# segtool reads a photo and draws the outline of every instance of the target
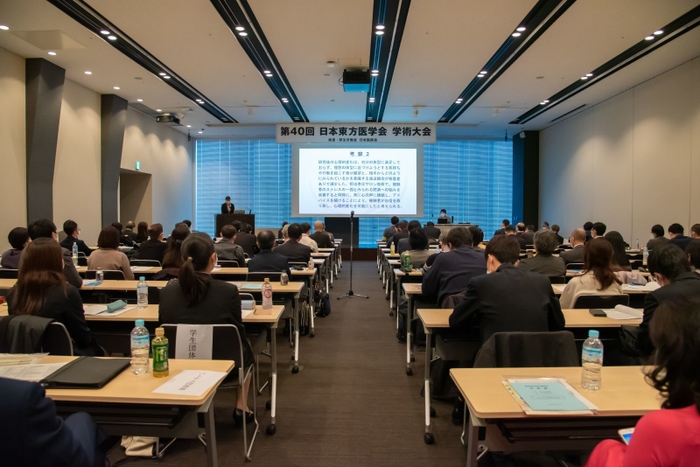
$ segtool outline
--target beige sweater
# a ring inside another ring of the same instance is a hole
[[[110,249],[101,249],[101,248],[94,251],[88,258],[88,270],[95,270],[99,268],[103,270],[121,270],[124,274],[125,280],[134,280],[134,275],[130,267],[129,261],[125,254],[116,250]]]
[[[599,294],[597,295],[616,294],[623,294],[621,286],[615,282],[605,290],[599,290],[600,286],[591,271],[583,275],[575,277],[567,284],[560,298],[560,305],[562,309],[568,309],[572,308],[577,297],[584,294],[590,295]]]

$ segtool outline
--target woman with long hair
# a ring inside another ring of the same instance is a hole
[[[561,309],[572,308],[578,296],[584,294],[588,295],[595,294],[601,295],[618,294],[622,293],[621,283],[612,268],[612,261],[614,253],[613,248],[609,241],[604,238],[596,238],[587,243],[584,250],[584,267],[582,275],[572,278],[565,288],[560,299]]]
[[[94,251],[88,258],[88,270],[97,270],[98,268],[104,270],[118,270],[122,272],[126,280],[134,280],[134,275],[130,267],[129,261],[124,253],[118,251],[119,243],[119,233],[117,229],[111,226],[107,226],[103,228],[98,237],[98,249]]]
[[[180,270],[184,262],[181,252],[181,247],[184,241],[190,234],[190,229],[185,223],[180,223],[175,226],[167,240],[162,265],[162,270],[154,276],[154,280],[167,280],[177,278]]]
[[[138,223],[137,229],[137,233],[135,238],[135,242],[139,244],[147,240],[148,238],[148,223],[142,221]]]
[[[253,353],[246,339],[245,328],[242,321],[241,302],[238,289],[235,285],[222,281],[212,279],[210,275],[218,260],[211,237],[205,233],[192,233],[183,241],[181,251],[184,261],[180,268],[177,281],[173,281],[160,291],[159,321],[163,323],[184,324],[232,324],[237,327],[242,339],[244,352],[244,364],[246,368],[253,363]],[[238,394],[237,407],[233,417],[237,425],[242,424],[244,410],[248,422],[252,421],[252,413],[247,406],[247,395],[251,379],[247,379]]]
[[[661,405],[662,410],[650,412],[638,421],[628,447],[615,440],[604,440],[595,448],[585,467],[653,466],[688,467],[697,465],[700,454],[700,443],[697,438],[700,431],[700,336],[700,302],[681,296],[676,296],[662,302],[656,311],[650,325],[650,336],[655,348],[654,367],[647,372],[647,380],[665,398]]]
[[[8,309],[10,315],[34,315],[52,319],[64,325],[74,343],[74,352],[79,355],[103,355],[102,351],[94,342],[85,319],[82,301],[78,291],[75,287],[67,283],[63,271],[64,266],[62,248],[53,238],[38,238],[25,248],[22,267],[19,271],[17,283],[8,294]]]
[[[610,242],[613,247],[614,252],[612,264],[612,268],[619,280],[624,284],[638,284],[642,285],[648,282],[646,278],[642,274],[637,271],[632,270],[631,265],[626,252],[626,244],[621,234],[616,231],[610,231],[605,234],[604,238]]]

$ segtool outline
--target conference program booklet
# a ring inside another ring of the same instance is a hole
[[[509,378],[501,382],[527,415],[592,415],[598,408],[585,398],[563,378]]]

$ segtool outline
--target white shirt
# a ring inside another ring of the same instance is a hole
[[[313,253],[318,253],[319,251],[317,242],[309,237],[308,235],[304,234],[301,235],[303,236],[299,239],[299,243],[300,243],[309,247]]]

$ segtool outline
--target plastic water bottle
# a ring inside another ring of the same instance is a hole
[[[589,336],[583,344],[582,355],[582,380],[581,384],[583,389],[592,390],[599,390],[601,387],[601,375],[603,360],[603,346],[602,342],[599,338],[599,332],[596,330],[589,330]]]
[[[104,271],[100,268],[102,267],[98,267],[96,273],[96,282],[101,283],[104,281]]]
[[[289,284],[289,277],[287,273],[286,272],[282,272],[280,276],[280,284],[283,286],[285,286]]]
[[[440,253],[440,244],[438,243],[435,248],[435,253],[437,253],[435,254]]]
[[[645,265],[646,266],[648,261],[649,251],[647,247],[645,246],[643,250],[643,265]]]
[[[140,276],[139,281],[137,284],[137,308],[146,308],[148,305],[148,286],[145,280],[145,276]]]
[[[315,264],[313,258],[311,258],[308,263],[308,269],[314,269]]]
[[[77,269],[78,265],[78,247],[77,242],[74,242],[72,246],[72,260],[73,264]]]
[[[149,333],[144,324],[144,320],[139,319],[135,321],[135,327],[132,331],[130,336],[131,342],[131,368],[133,373],[138,375],[149,373]]]
[[[264,310],[268,310],[272,308],[273,304],[272,299],[272,286],[270,282],[269,278],[265,278],[262,288],[262,307]]]
[[[638,237],[636,240],[636,250],[638,250],[639,252],[640,248],[640,243]]]

